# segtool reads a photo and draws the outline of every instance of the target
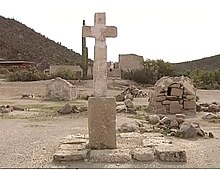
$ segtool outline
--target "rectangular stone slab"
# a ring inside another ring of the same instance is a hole
[[[88,101],[88,119],[89,139],[89,147],[92,149],[115,149],[116,147],[116,103],[115,98],[95,97],[90,97]]]
[[[131,159],[130,150],[128,149],[121,150],[117,149],[108,149],[106,150],[92,150],[90,154],[89,161],[93,162],[102,163],[100,162],[107,163],[120,163],[129,162]]]
[[[86,158],[87,154],[87,150],[79,150],[81,151],[73,150],[60,149],[53,155],[53,159],[56,161],[75,161],[84,160]]]

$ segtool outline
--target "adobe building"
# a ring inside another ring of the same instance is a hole
[[[107,75],[108,77],[121,79],[121,69],[119,68],[119,64],[116,62],[117,63],[109,62],[107,64]]]
[[[6,69],[10,72],[14,72],[20,70],[33,68],[35,67],[35,63],[34,62],[24,61],[17,61],[13,60],[15,61],[0,60],[0,69]]]
[[[130,71],[140,69],[144,68],[143,67],[143,63],[144,61],[143,56],[141,56],[134,54],[119,54],[119,68],[124,71]]]
[[[187,115],[196,113],[196,88],[195,88],[191,79],[187,77],[182,76],[180,77],[163,77],[159,80],[156,83],[154,87],[155,91],[151,93],[149,107],[151,111],[152,111],[156,114],[175,114],[182,113]]]

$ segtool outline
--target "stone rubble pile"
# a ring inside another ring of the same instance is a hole
[[[58,113],[63,114],[78,113],[82,112],[87,111],[87,107],[85,106],[78,107],[74,105],[72,106],[68,103],[66,104],[65,105],[61,107],[62,108],[58,110]]]
[[[133,100],[133,98],[145,98],[147,97],[147,93],[142,91],[142,90],[139,89],[135,86],[130,86],[121,93],[115,96],[117,102],[118,101],[123,101],[127,99],[129,99]]]
[[[131,99],[127,99],[121,104],[117,105],[116,110],[117,113],[126,112],[124,113],[136,114],[136,108],[135,108],[133,103]]]
[[[214,102],[210,103],[205,103],[197,104],[197,111],[200,112],[212,112],[217,113],[215,112],[220,112],[220,104],[216,103],[217,102]]]

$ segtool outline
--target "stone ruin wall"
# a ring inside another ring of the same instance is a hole
[[[152,93],[150,97],[150,108],[154,113],[159,114],[178,114],[176,113],[191,114],[196,113],[196,89],[193,85],[192,81],[189,78],[181,76],[183,77],[174,77],[176,78],[168,77],[164,77],[159,80],[158,81],[155,85],[155,89]]]

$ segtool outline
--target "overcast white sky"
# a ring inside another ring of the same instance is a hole
[[[108,61],[118,61],[118,55],[121,54],[133,53],[144,56],[144,58],[155,59],[162,59],[171,62],[183,62],[210,56],[220,54],[220,0],[77,0],[0,0],[0,15],[9,18],[14,18],[19,21],[38,32],[57,42],[61,42],[65,46],[81,54],[81,40],[82,20],[86,19],[86,25],[94,25],[94,12],[106,12],[106,20],[107,25],[116,26],[118,29],[118,37],[107,39],[108,51]],[[94,40],[87,37],[87,45],[89,49],[89,58],[94,59],[93,52]]]

